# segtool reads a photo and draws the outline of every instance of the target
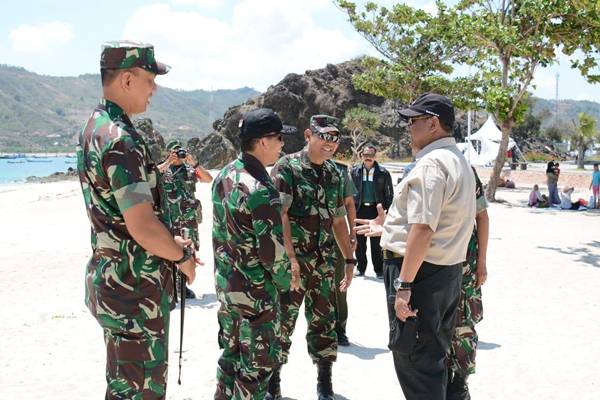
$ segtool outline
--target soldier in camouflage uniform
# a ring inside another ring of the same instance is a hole
[[[311,117],[310,126],[304,133],[308,145],[304,150],[281,158],[271,171],[276,186],[282,196],[284,233],[287,254],[291,264],[292,274],[300,272],[300,289],[282,296],[282,316],[283,362],[286,363],[291,343],[291,338],[302,302],[306,298],[305,313],[308,325],[307,340],[309,354],[318,368],[318,379],[317,392],[319,400],[332,400],[334,396],[331,381],[332,362],[337,358],[337,338],[335,330],[336,312],[335,266],[336,262],[335,240],[339,246],[345,259],[345,277],[339,286],[344,292],[351,282],[354,265],[348,229],[345,216],[343,179],[334,163],[330,159],[338,147],[339,131],[336,118],[321,115]],[[279,369],[274,373],[269,390],[270,398],[279,398]]]
[[[169,155],[165,161],[158,166],[159,170],[162,174],[164,188],[167,196],[167,203],[171,220],[171,224],[175,232],[180,232],[182,228],[188,228],[190,233],[190,237],[196,249],[199,249],[199,244],[198,225],[201,220],[201,203],[196,197],[196,183],[199,181],[203,183],[208,183],[212,182],[212,176],[193,159],[192,155],[183,149],[182,143],[178,140],[170,140],[166,146],[167,151]],[[185,154],[185,158],[180,158],[178,154],[182,149]]]
[[[336,266],[335,271],[336,293],[336,332],[338,345],[343,346],[349,346],[350,343],[346,333],[346,327],[348,316],[348,307],[347,303],[346,292],[340,290],[339,286],[344,278],[345,274],[345,261],[340,249],[336,245]],[[356,211],[354,199],[357,189],[352,180],[349,173],[348,168],[345,164],[336,161],[335,163],[343,179],[344,195],[344,205],[346,210],[352,251],[355,251],[357,242],[355,233],[353,229],[355,224]]]
[[[223,351],[218,363],[215,400],[233,399],[263,400],[272,371],[281,361],[280,294],[288,292],[290,285],[289,266],[284,247],[280,196],[265,168],[276,161],[283,145],[282,124],[278,116],[270,109],[259,109],[247,112],[240,122],[241,155],[221,170],[214,182],[212,191],[213,211],[213,243],[216,293],[221,304],[218,314],[219,329],[218,342]]]
[[[77,147],[78,172],[91,228],[92,256],[87,265],[85,284],[85,303],[102,328],[107,351],[106,374],[107,384],[106,399],[164,399],[166,391],[169,313],[173,305],[172,261],[176,261],[191,282],[195,276],[193,250],[182,247],[190,243],[173,237],[168,228],[168,218],[161,208],[163,204],[156,165],[152,160],[147,145],[130,120],[130,115],[144,112],[149,99],[156,89],[155,75],[167,73],[169,67],[154,60],[154,48],[150,45],[133,42],[108,42],[103,45],[101,60],[103,98],[86,123],[80,135]]]
[[[449,379],[447,387],[447,400],[469,400],[470,396],[467,384],[468,375],[475,373],[475,357],[478,338],[475,326],[483,317],[483,311],[481,297],[481,286],[485,281],[487,277],[486,257],[489,229],[489,221],[487,211],[488,204],[484,194],[483,186],[474,168],[473,170],[476,182],[476,225],[468,245],[466,262],[463,267],[461,294],[457,316],[457,324],[451,344],[449,358]]]

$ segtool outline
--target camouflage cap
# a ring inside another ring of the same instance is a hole
[[[153,45],[145,43],[123,40],[118,41],[111,41],[103,43],[102,48],[100,64],[101,69],[124,69],[138,67],[159,75],[165,74],[170,70],[170,66],[156,61],[154,55],[154,49]]]
[[[170,151],[178,147],[183,147],[182,142],[176,139],[171,139],[166,145],[167,152],[168,151]]]
[[[337,118],[327,115],[315,115],[310,117],[310,128],[312,132],[319,133],[340,132],[338,127],[339,121]]]

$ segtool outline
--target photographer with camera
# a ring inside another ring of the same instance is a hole
[[[192,156],[182,145],[179,140],[172,140],[167,143],[168,158],[162,163],[157,166],[162,175],[163,186],[165,190],[170,219],[175,232],[179,232],[184,228],[189,228],[189,236],[195,249],[199,249],[198,225],[202,220],[202,209],[200,201],[195,196],[197,182],[210,183],[213,179],[209,172],[200,166]],[[186,298],[195,298],[194,293],[187,287],[186,292]]]

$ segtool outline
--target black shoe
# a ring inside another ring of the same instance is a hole
[[[467,376],[463,375],[459,373],[452,373],[450,370],[448,374],[447,395],[446,400],[471,400],[470,394],[468,389],[467,380]]]
[[[327,360],[322,360],[317,363],[318,369],[318,379],[317,390],[318,400],[335,400],[333,391],[332,386],[332,362]]]
[[[347,336],[344,332],[341,332],[337,334],[337,341],[338,345],[343,346],[349,346],[350,344],[349,340]]]
[[[281,365],[273,370],[273,372],[269,381],[267,392],[264,400],[278,400],[282,399],[281,391],[280,386],[280,377]]]
[[[186,287],[186,299],[195,299],[196,297],[195,293],[190,289]]]
[[[366,274],[363,272],[358,271],[354,273],[354,276],[357,277],[362,277]]]

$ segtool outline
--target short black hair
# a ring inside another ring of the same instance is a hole
[[[244,152],[248,152],[253,151],[256,147],[257,144],[260,139],[258,138],[249,138],[251,139],[246,139],[241,141],[241,151]]]
[[[135,76],[134,68],[129,68],[127,69],[101,69],[101,80],[102,86],[109,86],[121,73],[126,72],[130,72],[134,74]]]
[[[442,129],[447,133],[452,134],[453,130],[453,126],[451,126],[441,119],[439,117],[438,120]]]

